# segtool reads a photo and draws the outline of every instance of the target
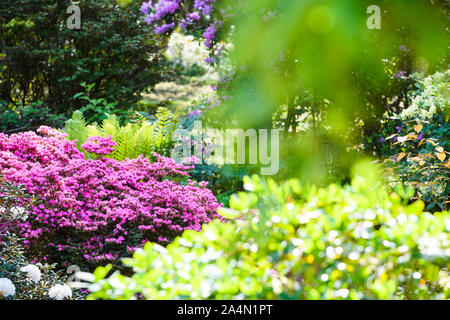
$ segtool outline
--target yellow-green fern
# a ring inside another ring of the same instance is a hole
[[[86,124],[82,113],[78,111],[73,114],[72,118],[66,122],[66,131],[70,140],[77,139],[77,146],[82,153],[81,145],[86,141],[89,136],[99,136],[106,137],[111,135],[113,139],[118,145],[112,153],[106,156],[118,160],[123,160],[127,158],[136,158],[140,155],[151,158],[153,152],[157,152],[161,154],[167,154],[171,146],[171,140],[172,134],[176,126],[175,120],[170,111],[165,108],[158,108],[156,115],[156,119],[153,123],[143,118],[135,122],[120,126],[118,119],[115,115],[110,115],[102,121],[101,125],[95,123],[88,125]],[[85,152],[86,156],[90,156]]]

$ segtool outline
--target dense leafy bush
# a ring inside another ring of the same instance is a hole
[[[415,187],[417,191],[417,197],[425,201],[427,205],[427,210],[445,210],[449,208],[450,187],[448,182],[450,178],[450,160],[449,153],[450,129],[448,108],[449,104],[448,88],[450,71],[439,72],[427,77],[417,74],[410,76],[414,81],[416,89],[408,93],[409,106],[399,113],[382,120],[382,130],[381,135],[375,135],[376,139],[380,145],[380,155],[390,167],[391,181],[401,181]]]
[[[200,164],[195,166],[190,172],[190,174],[195,180],[208,182],[209,189],[215,194],[219,202],[225,204],[223,205],[228,206],[231,195],[235,192],[243,190],[243,184],[242,179],[251,172],[256,172],[260,170],[257,168],[251,168],[246,165],[231,165],[223,164],[225,165],[207,164]]]
[[[148,241],[155,241],[166,245],[186,229],[200,230],[202,224],[219,217],[216,212],[219,206],[216,199],[203,182],[197,183],[188,179],[188,171],[193,167],[175,163],[172,159],[153,154],[158,162],[152,163],[141,155],[137,159],[120,161],[102,157],[94,159],[85,159],[84,155],[76,148],[74,141],[67,140],[65,135],[48,127],[41,127],[38,131],[41,135],[31,132],[10,135],[0,134],[0,173],[7,181],[22,185],[30,195],[38,197],[41,203],[30,207],[27,220],[18,222],[13,226],[25,240],[27,253],[34,257],[52,262],[77,264],[81,266],[97,265],[103,261],[117,262],[119,258],[125,256]],[[90,150],[95,141],[90,141],[86,148]],[[21,199],[17,205],[26,204],[26,199]]]
[[[97,280],[90,298],[131,298],[136,294],[148,299],[382,299],[446,299],[450,297],[449,213],[445,212],[432,215],[423,211],[423,204],[420,200],[407,206],[407,190],[397,188],[398,193],[393,193],[376,182],[376,174],[367,174],[368,167],[362,165],[356,172],[366,172],[364,176],[356,175],[351,185],[344,186],[332,185],[325,188],[303,185],[294,179],[279,186],[272,179],[265,182],[256,176],[244,180],[248,192],[235,195],[231,200],[231,209],[223,209],[222,213],[228,217],[242,215],[230,223],[214,222],[203,227],[203,232],[187,231],[166,248],[150,243],[134,253],[133,258],[124,260],[126,265],[133,267],[135,274],[129,278],[116,273],[105,279],[111,267],[101,267],[96,271]]]
[[[450,162],[448,148],[448,143],[450,136],[450,125],[446,123],[439,124],[420,121],[405,124],[401,130],[401,134],[394,134],[390,136],[386,143],[390,143],[390,139],[395,140],[392,144],[392,151],[399,152],[386,161],[390,168],[391,179],[395,181],[399,180],[412,186],[417,189],[417,197],[423,200],[427,203],[427,210],[445,210],[449,208],[450,187],[449,183],[450,179]],[[434,138],[443,136],[444,140]]]
[[[95,99],[91,98],[91,94],[90,93],[95,86],[95,84],[88,84],[84,83],[79,84],[85,89],[85,92],[80,92],[74,95],[74,99],[83,100],[85,101],[85,105],[81,109],[77,110],[87,116],[87,122],[100,122],[107,118],[109,114],[114,114],[117,116],[120,123],[127,121],[130,117],[132,110],[130,109],[121,110],[117,105],[117,103],[112,103],[103,98]]]
[[[170,149],[172,141],[172,134],[176,125],[176,121],[171,113],[165,108],[158,108],[154,121],[152,121],[140,116],[132,123],[121,126],[117,116],[113,114],[108,116],[103,120],[101,125],[94,123],[87,125],[82,113],[79,111],[74,112],[71,119],[66,122],[65,130],[68,135],[68,139],[76,141],[77,146],[80,151],[84,152],[87,157],[91,156],[82,149],[82,144],[87,141],[88,137],[98,136],[103,137],[110,137],[117,143],[117,147],[110,153],[103,156],[117,160],[132,159],[141,156],[151,158],[154,152],[164,155],[170,154]]]
[[[63,113],[70,109],[75,110],[81,108],[81,101],[74,100],[73,96],[82,89],[79,84],[84,82],[97,84],[90,94],[92,99],[104,98],[108,101],[116,103],[122,109],[127,109],[140,100],[140,93],[151,87],[165,77],[166,72],[163,67],[166,38],[152,34],[148,25],[142,21],[138,3],[134,2],[126,7],[120,8],[115,1],[103,0],[86,0],[78,3],[81,13],[81,29],[69,29],[65,23],[71,14],[65,13],[72,2],[65,0],[12,0],[0,2],[0,32],[2,39],[0,50],[4,55],[0,63],[0,99],[15,104],[19,102],[25,105],[31,102],[41,100],[55,112]]]
[[[27,106],[8,107],[0,102],[0,132],[11,133],[21,131],[34,130],[43,125],[50,125],[56,128],[60,128],[64,126],[65,117],[61,115],[56,115],[51,112],[50,108],[42,106],[42,103],[33,103]]]

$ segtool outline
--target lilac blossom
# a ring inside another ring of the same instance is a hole
[[[215,35],[216,30],[213,24],[211,24],[206,30],[203,34],[203,35],[205,39],[205,45],[207,48],[211,48],[211,43],[213,39],[214,41]]]
[[[194,0],[193,7],[195,11],[188,13],[183,17],[178,16],[182,14],[180,8],[184,0],[160,0],[153,2],[152,1],[144,2],[141,6],[141,11],[145,16],[145,20],[148,24],[153,25],[154,32],[159,35],[166,33],[171,29],[175,28],[177,24],[183,29],[185,29],[189,26],[200,20],[203,15],[209,17],[214,11],[216,0]],[[204,35],[206,40],[205,45],[209,48],[211,48],[211,43],[214,39],[217,31],[215,25],[221,21],[217,21],[207,29]]]
[[[150,9],[152,5],[152,0],[147,1],[149,2],[143,2],[140,9],[141,9],[141,12],[146,15]]]
[[[159,35],[162,34],[166,33],[169,29],[173,29],[175,27],[175,23],[174,22],[170,24],[163,24],[162,26],[158,27],[155,28],[155,33]]]
[[[395,78],[398,79],[402,79],[406,77],[407,73],[406,71],[403,70],[396,72],[394,75]]]
[[[200,16],[198,12],[195,12],[188,14],[188,18],[192,20],[196,21],[200,20]]]

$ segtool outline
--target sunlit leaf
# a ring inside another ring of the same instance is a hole
[[[414,128],[414,130],[418,133],[422,130],[423,126],[419,124],[420,125],[415,125]]]
[[[446,154],[442,152],[443,153],[435,153],[438,159],[443,162],[445,160],[446,156]]]
[[[403,153],[399,153],[397,156],[397,161],[399,161],[405,157],[406,155],[406,154],[402,152]]]

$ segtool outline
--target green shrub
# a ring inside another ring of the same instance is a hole
[[[208,187],[217,197],[218,201],[228,207],[231,195],[235,192],[243,190],[243,184],[242,180],[244,176],[249,175],[249,172],[256,172],[255,166],[241,165],[233,165],[225,164],[221,165],[211,164],[201,164],[194,166],[196,167],[189,172],[195,181],[204,181],[208,182]]]
[[[449,209],[450,187],[450,156],[448,143],[450,136],[450,125],[446,122],[433,122],[423,121],[417,120],[406,123],[399,134],[394,134],[387,138],[395,140],[395,142],[389,142],[391,147],[391,152],[395,152],[394,157],[385,161],[389,165],[390,180],[397,182],[400,181],[416,188],[416,197],[426,202],[426,209],[436,211]]]
[[[448,106],[449,102],[448,94],[450,70],[443,72],[438,72],[427,77],[415,73],[407,79],[413,79],[415,89],[408,92],[408,106],[398,114],[394,114],[381,120],[381,134],[376,134],[371,137],[366,138],[366,142],[370,139],[378,145],[379,155],[389,167],[390,180],[397,183],[402,182],[414,187],[416,191],[416,197],[423,200],[426,204],[426,209],[434,211],[448,210],[449,206],[450,188],[448,181],[450,180],[450,162],[449,152],[450,130]]]
[[[60,128],[64,126],[65,117],[61,115],[56,115],[51,112],[50,108],[44,107],[41,102],[35,103],[25,106],[9,107],[5,104],[2,105],[0,101],[0,132],[13,133],[21,131],[35,130],[42,125],[50,125],[56,128]]]
[[[96,282],[91,288],[90,299],[128,299],[141,295],[146,299],[449,299],[450,292],[449,212],[430,214],[423,211],[423,202],[417,201],[408,205],[408,199],[412,190],[397,186],[395,194],[377,181],[378,172],[369,171],[368,166],[361,166],[354,172],[367,172],[363,175],[356,173],[351,185],[341,186],[333,184],[325,188],[304,185],[297,180],[291,180],[279,185],[272,180],[263,181],[257,176],[244,178],[244,187],[249,191],[236,194],[230,199],[231,209],[222,209],[222,214],[234,220],[230,223],[214,222],[203,227],[203,232],[187,231],[166,248],[148,242],[144,249],[136,251],[131,259],[125,259],[124,263],[134,269],[134,275],[128,277],[115,273],[106,279],[111,267],[100,267],[95,271]]]
[[[103,98],[95,99],[91,98],[91,92],[95,86],[95,83],[91,84],[87,84],[84,82],[80,84],[85,90],[85,92],[80,92],[74,95],[74,99],[83,100],[87,102],[82,108],[78,110],[87,116],[87,122],[100,122],[107,118],[109,114],[114,114],[118,117],[119,123],[123,123],[129,119],[132,111],[131,109],[127,110],[121,110],[117,105],[117,103],[112,103]]]

